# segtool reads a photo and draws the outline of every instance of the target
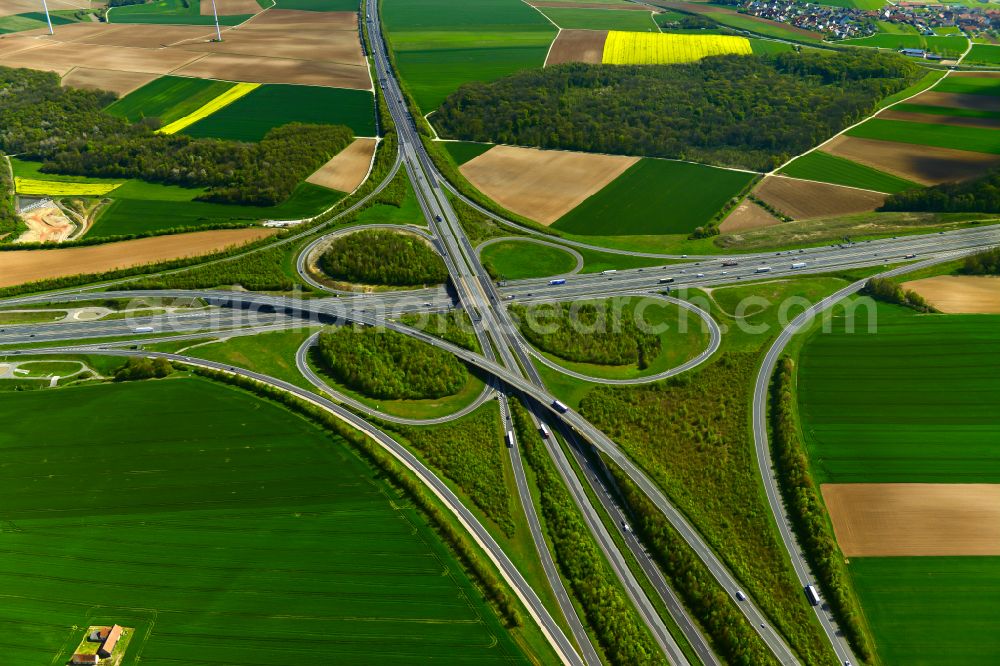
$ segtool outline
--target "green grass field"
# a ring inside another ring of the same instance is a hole
[[[360,0],[275,0],[277,9],[283,9],[313,11],[357,11],[360,6]]]
[[[113,103],[104,110],[111,114],[135,122],[145,118],[159,118],[163,126],[188,115],[211,101],[234,86],[233,82],[170,76],[164,76],[153,81]]]
[[[797,159],[782,169],[781,173],[794,177],[874,190],[887,193],[892,193],[922,187],[918,184],[843,158],[819,151],[814,151]]]
[[[715,168],[703,165],[643,158],[610,184],[555,222],[552,227],[561,231],[584,235],[688,234],[696,228],[709,222],[729,200],[751,181],[752,174]]]
[[[374,97],[372,92],[312,86],[271,84],[262,86],[182,131],[187,135],[245,141],[259,141],[271,129],[292,122],[347,125],[358,136],[375,136]]]
[[[463,83],[471,81],[491,81],[521,70],[542,67],[549,47],[557,32],[556,28],[537,11],[519,0],[479,0],[459,6],[452,0],[424,0],[418,4],[404,0],[385,0],[383,7],[383,20],[399,71],[407,87],[425,114],[437,108],[446,97]]]
[[[484,153],[494,146],[490,144],[453,141],[441,142],[445,149],[455,162],[459,166]]]
[[[857,591],[878,642],[882,663],[945,666],[985,666],[1000,663],[1000,635],[995,626],[996,610],[1000,605],[1000,557],[898,557],[894,558],[852,558],[849,568]]]
[[[213,15],[200,15],[200,0],[156,0],[149,4],[140,4],[113,8],[108,14],[108,23],[178,24],[193,25],[214,25],[215,20]],[[223,25],[237,25],[249,19],[252,15],[219,15],[219,23]]]
[[[27,12],[25,13],[17,14],[0,17],[0,34],[6,34],[43,28],[47,28],[48,24],[44,12]],[[71,16],[65,16],[55,12],[50,12],[50,16],[53,26],[65,25],[76,22]],[[71,12],[66,12],[71,15]]]
[[[821,41],[820,39],[804,35],[793,29],[786,27],[782,24],[776,24],[751,16],[740,14],[734,11],[714,11],[707,16],[719,24],[769,37],[807,43],[813,43]]]
[[[0,444],[9,466],[0,495],[3,602],[0,621],[16,636],[19,663],[65,663],[80,637],[77,627],[114,622],[137,628],[126,662],[284,664],[303,660],[318,663],[411,663],[428,660],[505,664],[529,663],[425,521],[340,439],[329,435],[282,408],[235,389],[197,378],[62,389],[57,407],[50,391],[9,393],[0,406],[4,424]],[[46,419],[22,418],[44,410]]]
[[[956,77],[952,76],[944,79],[934,88],[935,92],[967,93],[972,94],[983,94],[1000,96],[1000,79],[985,77]]]
[[[271,207],[261,207],[217,204],[192,200],[201,190],[151,184],[140,181],[130,181],[115,191],[116,198],[99,216],[87,237],[104,237],[133,234],[153,233],[181,227],[198,227],[224,223],[240,223],[272,219],[299,219],[317,214],[342,199],[345,194],[307,183],[301,183],[284,203]]]
[[[983,44],[974,44],[972,48],[963,61],[963,63],[971,64],[975,63],[991,65],[996,65],[1000,64],[1000,46],[987,45]]]
[[[966,37],[959,35],[937,36],[926,36],[911,34],[876,34],[868,37],[844,40],[837,43],[849,45],[873,47],[898,50],[903,48],[926,49],[943,56],[957,56],[964,52],[969,43]]]
[[[633,10],[619,10],[580,8],[559,8],[545,7],[540,10],[557,25],[563,29],[614,30],[644,32],[659,32],[651,13]]]
[[[481,255],[482,262],[494,275],[508,279],[516,279],[551,276],[566,273],[576,266],[576,260],[568,253],[553,247],[530,242],[516,241],[502,241],[484,248]]]
[[[794,46],[786,42],[780,42],[754,38],[750,38],[750,42],[752,50],[755,55],[767,55],[779,53],[790,52],[794,50]]]
[[[885,120],[875,118],[847,132],[849,136],[947,148],[996,154],[1000,154],[1000,130],[953,126],[914,122]]]
[[[818,482],[971,482],[1000,483],[1000,453],[995,446],[1000,436],[1000,354],[1000,317],[988,315],[920,315],[897,306],[877,305],[877,334],[846,333],[844,319],[837,320],[831,334],[814,333],[802,351],[799,374],[799,402],[804,434]],[[857,326],[866,331],[867,311],[862,308]]]
[[[265,207],[230,205],[192,201],[205,190],[152,183],[136,180],[129,180],[113,191],[112,203],[100,212],[93,226],[87,233],[87,238],[153,233],[181,227],[197,227],[228,223],[246,223],[259,220],[276,219],[299,219],[318,214],[344,197],[343,193],[307,183],[301,183],[287,200],[277,206]],[[41,164],[10,158],[16,176],[64,182],[98,183],[121,182],[120,180],[44,174],[39,171]]]

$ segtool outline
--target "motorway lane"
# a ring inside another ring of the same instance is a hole
[[[308,354],[315,345],[321,332],[317,332],[304,341],[297,350],[295,359],[297,368],[302,375],[319,391],[330,395],[336,402],[344,404],[371,417],[377,418],[384,421],[399,424],[421,426],[443,424],[462,417],[474,411],[487,401],[492,398],[493,390],[491,386],[487,385],[475,400],[458,410],[445,416],[427,419],[420,419],[400,417],[375,409],[334,389],[320,376],[313,370],[308,361]]]
[[[579,659],[560,628],[548,612],[534,591],[487,530],[446,484],[405,447],[361,417],[329,400],[284,381],[270,376],[225,364],[182,355],[134,350],[99,350],[88,347],[71,346],[25,351],[24,354],[43,355],[85,353],[115,356],[161,358],[252,379],[296,396],[321,408],[369,436],[418,477],[449,509],[487,555],[516,594],[548,639],[564,664],[580,664]]]
[[[777,478],[772,463],[766,418],[769,388],[778,360],[793,337],[810,326],[817,316],[837,303],[863,289],[867,280],[860,280],[824,299],[800,315],[783,330],[768,351],[756,379],[753,398],[753,430],[758,466],[766,491],[768,502],[785,547],[790,557],[798,579],[802,586],[818,584],[812,573],[805,555],[795,535],[791,521],[781,496]],[[814,608],[817,617],[831,641],[841,663],[857,663],[850,646],[839,630],[833,613],[827,604],[822,603]],[[881,273],[879,277],[893,277],[947,261],[953,257],[943,256]]]

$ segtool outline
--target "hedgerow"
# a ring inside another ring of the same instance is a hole
[[[525,409],[516,401],[510,401],[520,446],[526,461],[533,471],[539,494],[539,502],[546,530],[552,543],[556,563],[583,610],[586,621],[596,636],[609,663],[631,666],[641,664],[666,664],[665,660],[590,534],[550,458],[544,449]]]
[[[860,660],[869,661],[874,653],[870,635],[866,628],[863,615],[845,568],[845,559],[830,529],[826,512],[810,470],[808,457],[800,439],[795,407],[794,388],[794,364],[790,358],[784,356],[778,363],[771,386],[771,404],[770,421],[772,436],[772,455],[779,478],[781,490],[800,543],[803,547],[829,603],[838,619],[838,623],[857,653]]]

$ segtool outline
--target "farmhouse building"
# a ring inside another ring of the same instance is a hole
[[[121,626],[116,624],[111,628],[98,651],[98,655],[102,658],[106,658],[110,657],[118,641],[121,637],[123,629]]]
[[[78,654],[73,655],[70,663],[74,665],[94,665],[99,664],[100,658],[97,654]]]

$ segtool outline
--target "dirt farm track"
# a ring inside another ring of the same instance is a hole
[[[278,230],[258,228],[206,231],[139,239],[93,246],[47,250],[16,250],[0,252],[0,287],[81,274],[94,274],[146,264],[204,255],[273,235]]]

